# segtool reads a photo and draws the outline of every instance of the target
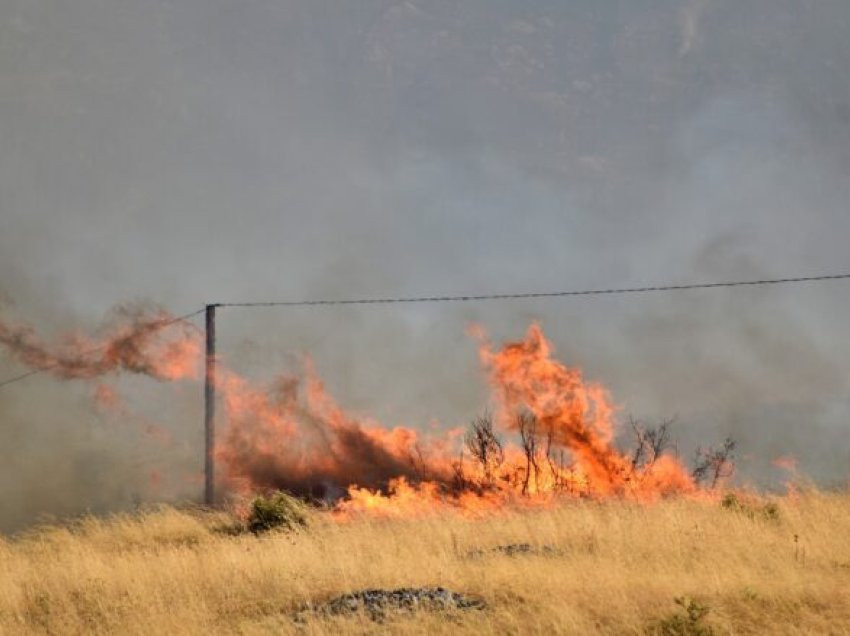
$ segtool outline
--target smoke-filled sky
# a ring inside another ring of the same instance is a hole
[[[181,314],[209,302],[555,290],[819,274],[850,270],[846,244],[850,231],[850,5],[844,0],[589,0],[269,1],[7,0],[0,5],[0,297],[3,315],[33,323],[47,335],[94,330],[115,303],[153,301]],[[682,452],[732,434],[740,443],[740,473],[762,482],[785,478],[769,461],[793,453],[805,472],[826,483],[844,480],[850,466],[850,347],[844,329],[850,312],[850,287],[840,282],[791,287],[466,305],[220,311],[220,351],[241,372],[264,381],[296,368],[298,355],[309,352],[340,405],[394,425],[462,424],[488,404],[469,323],[482,323],[496,340],[520,338],[531,320],[539,320],[562,360],[608,386],[623,413],[655,419],[676,415]],[[200,391],[192,382],[175,387],[141,379],[118,381],[135,414],[115,421],[90,407],[91,386],[37,377],[0,390],[0,528],[51,513],[125,506],[140,498],[192,495],[201,461]],[[23,370],[0,351],[0,379]]]

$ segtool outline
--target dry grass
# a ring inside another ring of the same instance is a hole
[[[571,503],[543,512],[515,512],[476,521],[454,517],[409,521],[367,520],[340,525],[318,515],[309,531],[292,534],[229,536],[216,530],[228,522],[225,516],[164,508],[139,515],[87,520],[0,541],[0,634],[62,634],[355,633],[493,633],[642,634],[678,609],[672,600],[686,594],[711,607],[706,622],[719,634],[850,634],[850,495],[810,492],[795,500],[778,500],[779,519],[720,508],[720,504],[670,500],[650,507],[621,503]],[[299,627],[290,617],[304,603],[367,587],[395,587],[437,584],[486,599],[489,609],[440,614],[422,613],[375,624],[364,618],[314,619]],[[475,559],[468,552],[516,542],[555,546],[556,554],[510,556],[489,551]]]

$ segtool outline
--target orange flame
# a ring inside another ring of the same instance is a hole
[[[217,456],[226,468],[226,479],[240,491],[282,489],[319,498],[337,498],[350,483],[373,488],[386,488],[392,479],[404,477],[420,482],[429,480],[448,481],[452,468],[441,455],[445,447],[440,441],[423,439],[418,431],[403,427],[385,429],[373,422],[358,420],[344,413],[329,396],[308,361],[306,368],[306,390],[302,391],[301,382],[294,378],[280,378],[268,392],[251,386],[245,380],[228,371],[221,372],[217,387],[224,397],[225,414],[228,422],[223,441],[217,448]]]
[[[500,509],[508,505],[548,505],[557,497],[628,497],[645,502],[672,494],[695,494],[698,488],[684,466],[673,456],[663,455],[641,465],[614,446],[615,409],[605,388],[585,381],[580,370],[568,367],[554,359],[552,347],[537,324],[531,326],[523,339],[494,349],[480,326],[469,330],[481,342],[479,356],[490,383],[499,431],[505,440],[498,445],[498,462],[487,466],[465,454],[462,428],[426,433],[407,427],[386,428],[371,419],[345,413],[328,394],[309,359],[305,362],[303,378],[281,377],[269,388],[258,388],[219,363],[216,385],[224,406],[225,426],[216,448],[223,484],[238,492],[278,489],[333,502],[340,519],[362,512],[390,516],[413,516],[451,509],[470,515]],[[175,320],[164,312],[125,307],[116,312],[123,322],[113,325],[99,342],[73,336],[55,350],[47,346],[29,328],[0,321],[0,340],[21,362],[63,378],[89,379],[123,371],[169,380],[198,377],[202,360],[200,335],[191,323]],[[124,409],[119,396],[103,384],[95,390],[96,403],[103,409]],[[147,434],[164,445],[170,442],[164,429],[148,425]],[[520,428],[521,416],[534,418],[533,438]]]
[[[258,390],[231,372],[225,372],[219,382],[228,421],[227,433],[217,451],[231,485],[245,491],[283,489],[310,496],[336,500],[336,510],[343,519],[359,512],[387,516],[414,516],[452,508],[468,514],[497,509],[509,505],[547,505],[557,496],[627,496],[644,501],[676,493],[696,493],[696,486],[684,466],[672,456],[661,456],[649,466],[636,466],[614,446],[614,409],[603,387],[585,382],[580,371],[566,367],[552,358],[552,349],[538,325],[532,325],[524,340],[493,350],[479,329],[481,359],[494,391],[494,402],[505,433],[515,438],[517,412],[528,412],[534,415],[549,448],[562,451],[556,462],[551,454],[536,457],[533,480],[528,455],[511,439],[504,445],[501,460],[493,475],[484,475],[485,468],[463,457],[457,428],[436,437],[423,438],[417,430],[401,427],[386,429],[368,420],[359,420],[343,412],[327,393],[308,360],[303,384],[294,378],[281,378],[270,391]]]
[[[533,414],[553,443],[568,450],[574,461],[573,470],[582,477],[586,494],[597,495],[629,494],[642,498],[650,498],[680,492],[692,492],[695,488],[693,481],[683,466],[674,457],[662,456],[645,470],[634,467],[625,455],[613,446],[615,409],[605,389],[599,385],[585,382],[580,370],[569,368],[552,358],[552,348],[538,324],[532,324],[523,341],[507,344],[495,353],[486,342],[481,347],[481,359],[490,371],[490,377],[504,420],[513,427],[516,419],[507,419],[503,415],[526,409]]]

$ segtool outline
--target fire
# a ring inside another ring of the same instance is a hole
[[[228,431],[217,453],[231,485],[246,492],[278,488],[335,502],[336,511],[345,519],[358,512],[386,516],[413,516],[448,509],[474,513],[502,508],[508,505],[549,505],[557,496],[594,497],[623,496],[645,501],[673,494],[694,494],[697,488],[690,474],[676,458],[663,454],[647,465],[638,465],[613,445],[616,412],[604,387],[584,381],[580,371],[565,366],[552,357],[552,348],[538,325],[532,325],[524,339],[495,350],[478,329],[481,361],[491,385],[498,429],[482,432],[478,440],[466,441],[467,449],[479,450],[475,457],[466,456],[459,428],[428,438],[415,429],[400,427],[387,429],[370,420],[347,415],[329,396],[309,360],[305,364],[304,379],[282,378],[268,391],[253,387],[231,372],[224,373],[218,388],[224,395]]]
[[[280,489],[321,499],[336,500],[351,483],[366,488],[386,488],[392,479],[407,478],[418,483],[430,481],[447,482],[451,479],[451,462],[447,460],[445,440],[424,438],[417,430],[404,427],[386,429],[368,420],[359,420],[343,412],[328,395],[309,362],[305,366],[305,381],[289,377],[280,378],[268,391],[254,387],[229,370],[222,373],[217,388],[223,395],[227,423],[222,443],[217,447],[217,457],[225,467],[225,480],[241,491]]]
[[[346,498],[337,503],[334,511],[339,519],[347,520],[364,513],[374,516],[390,518],[408,518],[428,516],[437,513],[453,512],[472,517],[484,515],[503,509],[508,505],[526,505],[543,504],[546,500],[539,498],[523,500],[507,491],[495,491],[483,493],[463,492],[448,495],[439,483],[431,482],[422,482],[418,484],[411,484],[404,476],[390,481],[386,493],[356,486],[349,487]]]
[[[551,442],[570,451],[578,472],[586,478],[588,491],[603,495],[621,493],[631,486],[628,482],[635,477],[629,469],[628,459],[612,447],[614,409],[604,388],[598,385],[585,382],[579,369],[571,369],[552,359],[552,350],[539,325],[533,324],[522,342],[507,344],[495,353],[485,341],[481,349],[481,360],[490,372],[490,377],[505,424],[511,428],[515,421],[510,415],[527,408],[535,417]]]
[[[305,360],[301,376],[281,376],[269,388],[253,385],[218,361],[216,386],[224,411],[215,452],[221,471],[217,478],[230,490],[243,493],[279,489],[332,504],[341,520],[360,513],[388,516],[414,516],[452,509],[465,514],[479,514],[510,506],[549,505],[559,497],[625,497],[644,502],[675,494],[697,494],[695,481],[677,458],[657,452],[650,459],[625,454],[615,446],[616,409],[604,387],[585,380],[580,370],[559,363],[540,326],[533,323],[522,340],[495,347],[479,326],[469,331],[479,342],[479,358],[492,391],[493,416],[481,417],[466,436],[462,427],[426,432],[408,426],[386,427],[371,419],[346,413],[328,393],[310,360]],[[73,336],[52,349],[28,327],[0,321],[0,340],[19,361],[64,379],[92,379],[123,371],[171,381],[197,377],[203,360],[200,335],[191,323],[176,320],[164,312],[135,308],[122,308],[99,341]],[[94,396],[100,409],[124,409],[120,397],[106,385],[98,384]],[[170,441],[166,430],[147,426],[146,434],[164,445]]]

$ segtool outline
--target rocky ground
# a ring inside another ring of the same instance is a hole
[[[459,610],[482,609],[486,606],[482,600],[470,597],[439,587],[420,587],[418,588],[400,588],[392,590],[371,589],[348,593],[321,604],[308,606],[302,609],[298,617],[304,619],[306,613],[333,615],[343,615],[363,612],[374,620],[381,620],[392,612],[411,612],[419,610]]]

